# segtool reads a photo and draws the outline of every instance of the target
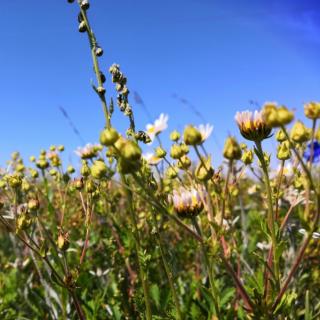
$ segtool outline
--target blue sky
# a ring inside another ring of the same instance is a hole
[[[128,88],[139,93],[154,119],[162,112],[169,113],[169,130],[163,134],[163,140],[167,139],[171,129],[177,128],[181,130],[188,123],[201,124],[202,120],[176,97],[185,99],[198,109],[206,121],[214,125],[215,138],[210,140],[207,147],[214,156],[219,153],[219,146],[228,134],[238,134],[233,118],[236,110],[255,109],[251,102],[277,101],[299,110],[298,117],[302,115],[302,104],[308,100],[320,100],[320,5],[315,1],[254,1],[242,0],[226,1],[204,0],[165,0],[161,1],[133,0],[114,1],[94,0],[88,13],[97,38],[105,53],[99,63],[109,79],[107,70],[112,63],[119,63],[123,72],[128,76]],[[103,115],[99,101],[90,86],[90,79],[94,78],[86,35],[77,32],[77,4],[70,5],[64,0],[35,0],[31,1],[6,1],[1,4],[2,14],[0,25],[2,43],[0,53],[1,78],[0,108],[1,112],[0,141],[0,164],[4,163],[12,151],[20,150],[24,157],[38,153],[41,148],[47,148],[52,144],[65,144],[67,149],[66,155],[73,155],[73,150],[81,144],[58,109],[60,105],[66,110],[87,142],[96,142],[103,125]],[[134,103],[131,97],[138,128],[143,129],[148,122],[148,118],[142,108]],[[124,131],[128,121],[117,112],[114,123],[117,128]],[[107,95],[115,95],[111,84],[107,86]]]

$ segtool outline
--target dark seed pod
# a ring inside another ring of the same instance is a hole
[[[79,25],[79,32],[83,33],[87,31],[87,29],[86,25],[84,21],[82,21]]]
[[[106,79],[105,75],[100,71],[100,78],[103,84],[104,82],[105,84]]]
[[[80,5],[81,9],[86,10],[88,10],[90,6],[89,1],[87,0],[83,0]]]
[[[103,49],[100,47],[96,47],[95,52],[96,56],[101,57],[103,54]]]

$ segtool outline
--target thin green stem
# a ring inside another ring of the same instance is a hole
[[[141,244],[137,221],[134,210],[133,205],[132,193],[129,189],[125,188],[125,190],[127,197],[127,208],[130,214],[132,222],[133,231],[136,250],[137,256],[138,266],[139,272],[144,294],[146,317],[147,320],[152,320],[151,301],[149,293],[149,286],[147,276],[144,269],[144,265],[143,267],[140,260],[141,248]],[[127,185],[127,181],[124,175],[121,175],[122,184]]]
[[[271,189],[269,175],[267,165],[265,160],[263,151],[261,141],[257,141],[255,142],[259,157],[263,173],[265,185],[267,193],[268,213],[268,225],[271,236],[273,255],[274,275],[275,273],[276,283],[277,287],[281,287],[280,286],[279,265],[276,253],[277,243],[275,229],[275,222],[273,208],[272,191]]]

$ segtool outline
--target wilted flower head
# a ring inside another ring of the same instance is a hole
[[[146,129],[146,131],[149,136],[151,140],[151,143],[158,134],[165,130],[168,126],[167,121],[168,123],[168,115],[161,113],[158,119],[155,120],[154,124],[147,124]]]
[[[178,215],[183,218],[188,217],[192,217],[198,215],[204,207],[203,200],[205,192],[202,188],[192,188],[188,189],[181,187],[177,190],[174,190],[172,196],[170,196],[174,206],[174,208]]]
[[[213,130],[213,126],[207,123],[206,125],[200,124],[197,129],[200,133],[202,138],[202,142],[203,142],[208,139],[211,134]]]
[[[240,132],[244,138],[253,141],[260,141],[270,137],[271,128],[267,126],[262,116],[262,111],[256,111],[252,112],[247,110],[248,111],[238,112],[236,114],[235,119],[238,125]]]
[[[83,159],[88,159],[92,158],[96,156],[100,148],[101,148],[100,145],[96,144],[95,145],[89,144],[87,144],[83,147],[78,147],[75,151],[76,154]]]
[[[312,147],[312,143],[310,143],[308,144],[303,156],[308,161],[310,161],[312,156],[312,161],[313,163],[318,162],[320,161],[320,143],[317,141],[313,141],[313,148]],[[313,149],[313,151],[311,150]]]

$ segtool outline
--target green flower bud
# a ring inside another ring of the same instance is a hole
[[[276,134],[276,139],[278,142],[282,142],[286,140],[287,140],[286,136],[283,130],[281,129],[279,129]]]
[[[111,146],[116,143],[116,142],[119,138],[119,135],[117,131],[113,128],[107,128],[102,131],[100,135],[100,143],[105,146]]]
[[[280,126],[280,123],[278,119],[277,108],[276,104],[272,103],[268,103],[264,105],[262,113],[263,114],[263,118],[267,126],[272,128]]]
[[[158,147],[155,149],[155,153],[158,158],[163,158],[165,157],[167,153],[163,148],[159,147]]]
[[[63,152],[65,149],[64,145],[59,145],[58,147],[58,151],[61,152]]]
[[[24,192],[28,192],[31,188],[31,186],[27,180],[23,179],[22,181],[21,188]]]
[[[249,165],[252,164],[254,156],[253,151],[251,150],[245,150],[242,155],[241,159],[242,161],[245,165]]]
[[[181,149],[184,155],[188,154],[190,149],[189,150],[189,146],[184,143],[182,143],[180,144],[181,148]]]
[[[87,182],[86,180],[85,188],[88,193],[92,193],[96,190],[96,186],[94,182],[95,181],[89,180]]]
[[[291,155],[290,144],[289,146],[289,141],[285,141],[278,145],[277,152],[277,158],[280,160],[286,160],[290,159]]]
[[[107,167],[105,163],[101,160],[95,160],[91,168],[91,174],[94,178],[99,179],[104,178],[107,172]]]
[[[35,162],[36,160],[35,156],[30,156],[29,161],[31,162]]]
[[[185,155],[181,157],[178,161],[177,166],[181,169],[187,170],[191,165],[191,160]]]
[[[318,102],[311,102],[304,105],[304,112],[306,117],[313,120],[318,119],[320,118],[320,103]]]
[[[17,233],[22,230],[27,230],[25,229],[29,228],[32,223],[32,219],[27,213],[23,213],[19,215],[18,215],[16,219],[16,233]]]
[[[305,126],[301,121],[297,121],[293,126],[290,133],[290,137],[294,142],[299,143],[303,143],[307,141],[311,138],[311,134],[309,129],[305,127]]]
[[[82,161],[82,166],[80,170],[81,175],[85,177],[89,176],[90,174],[90,169],[86,161]]]
[[[40,175],[39,174],[37,170],[30,168],[32,169],[29,169],[31,177],[35,179],[36,178]]]
[[[171,147],[170,154],[171,158],[176,159],[177,159],[181,158],[184,154],[184,153],[180,145],[176,144],[173,144]]]
[[[178,173],[178,169],[175,168],[170,166],[170,168],[169,166],[166,172],[166,176],[171,179],[175,179],[177,177]]]
[[[210,155],[207,159],[203,158],[202,161],[200,161],[196,168],[195,173],[195,175],[196,179],[203,182],[203,181],[207,181],[211,179],[214,173],[214,171],[211,165],[211,158]]]
[[[43,159],[39,159],[36,163],[36,165],[38,168],[43,170],[49,167],[49,162],[47,160]]]
[[[223,156],[228,159],[231,160],[238,160],[241,158],[242,152],[240,147],[237,141],[234,137],[231,136],[226,139],[223,152]]]
[[[15,188],[16,188],[20,187],[22,183],[22,180],[20,176],[21,175],[13,174],[9,176],[8,177],[8,182],[10,186],[10,187]]]
[[[202,143],[202,137],[200,132],[194,126],[190,125],[186,127],[184,131],[183,138],[186,145],[194,145],[192,146],[198,145]]]
[[[128,139],[122,147],[121,146],[120,153],[121,157],[129,161],[136,161],[140,159],[142,153],[140,148],[136,142],[129,140]]]
[[[70,164],[67,168],[67,171],[69,174],[73,174],[75,172],[75,168],[71,165]]]
[[[293,112],[289,111],[285,106],[282,106],[278,108],[277,112],[278,120],[281,126],[282,125],[286,125],[290,123],[293,120],[294,116]]]
[[[175,131],[172,131],[170,135],[170,139],[175,142],[177,142],[180,138],[180,133],[178,131],[174,130]]]
[[[17,163],[16,170],[18,172],[23,172],[25,170],[25,166],[23,164],[19,163],[18,165]]]
[[[30,199],[28,202],[28,209],[32,211],[35,211],[39,209],[40,205],[40,204],[39,200],[35,199]]]
[[[55,151],[56,150],[56,146],[52,145],[51,145],[49,149],[51,150],[49,151]]]

